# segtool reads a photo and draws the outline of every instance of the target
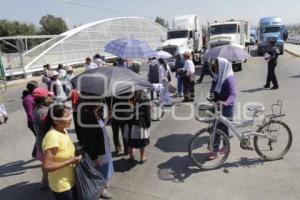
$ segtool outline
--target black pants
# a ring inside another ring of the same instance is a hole
[[[78,123],[78,119],[77,112],[73,112],[74,125],[76,134],[78,140],[80,145],[82,145],[81,142],[82,144],[81,129]]]
[[[194,89],[195,83],[194,78],[188,77],[184,77],[183,85],[184,95],[184,99],[187,100],[194,100],[195,95],[194,92],[195,92]]]
[[[120,120],[113,119],[111,123],[111,125],[113,133],[113,139],[116,150],[117,151],[119,151],[121,149],[121,145],[119,139],[119,132],[121,128],[121,132],[123,141],[124,149],[124,153],[126,153],[128,152],[128,148],[127,141],[124,137],[124,126],[123,122],[119,121]]]
[[[278,87],[278,84],[277,79],[275,73],[275,69],[276,65],[274,64],[268,64],[268,73],[267,77],[266,86],[270,86],[271,81],[274,87]]]
[[[36,138],[36,132],[35,131],[33,122],[29,122],[28,120],[27,126],[33,133]],[[35,142],[32,153],[32,157],[35,158],[36,156],[36,144]]]
[[[214,74],[212,72],[209,67],[209,64],[207,63],[206,62],[203,66],[200,77],[198,80],[200,82],[202,82],[204,76],[206,75],[210,75],[212,79],[213,77],[214,79]]]
[[[59,193],[53,192],[54,196],[56,200],[78,200],[77,195],[76,185],[75,187],[74,185],[72,189],[65,192]]]

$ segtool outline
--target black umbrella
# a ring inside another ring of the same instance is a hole
[[[93,69],[82,73],[75,77],[71,80],[77,90],[81,92],[100,96],[101,97],[106,97],[115,96],[140,90],[153,87],[151,83],[150,83],[144,78],[140,75],[135,73],[128,69],[116,67],[102,67],[100,68]]]

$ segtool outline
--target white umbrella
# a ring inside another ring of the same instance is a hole
[[[165,51],[161,50],[159,51],[157,51],[156,54],[157,58],[167,59],[172,57],[173,56],[169,53]]]

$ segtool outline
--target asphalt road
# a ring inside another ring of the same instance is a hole
[[[172,117],[171,111],[182,117],[187,117],[190,113],[189,105],[180,103],[180,99],[174,99],[175,103],[174,107],[167,109],[167,113],[162,121],[153,123],[151,129],[151,143],[145,151],[149,159],[144,165],[134,164],[129,164],[126,157],[114,157],[115,172],[110,190],[116,199],[145,200],[163,199],[178,200],[186,199],[191,200],[205,199],[260,200],[264,199],[277,200],[287,199],[292,200],[300,200],[300,187],[300,148],[298,144],[300,140],[298,132],[300,125],[299,89],[300,81],[300,59],[287,54],[279,57],[278,66],[276,70],[280,86],[279,90],[267,90],[262,88],[265,83],[267,65],[261,57],[251,57],[244,66],[242,72],[236,73],[238,84],[238,104],[236,116],[239,115],[239,107],[243,107],[247,102],[259,102],[265,105],[269,114],[270,106],[279,99],[283,100],[286,116],[284,120],[293,131],[293,144],[291,149],[284,159],[272,162],[263,162],[255,152],[241,150],[237,138],[231,140],[231,153],[227,161],[221,169],[201,172],[190,162],[187,156],[187,149],[188,141],[196,131],[206,126],[193,119],[177,120]],[[26,126],[25,114],[20,103],[20,99],[22,88],[17,88],[7,92],[7,107],[11,117],[7,124],[0,126],[0,199],[6,200],[43,199],[52,199],[49,191],[38,190],[41,175],[40,164],[31,160],[30,156],[34,138]],[[198,102],[205,99],[210,86],[210,77],[206,76],[203,84],[197,84],[196,89]]]

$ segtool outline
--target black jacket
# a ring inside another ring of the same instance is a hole
[[[95,116],[94,115],[94,111],[95,107],[93,106],[83,106],[79,112],[81,113],[80,118],[81,116],[81,122],[85,125],[91,125],[94,127],[81,127],[82,141],[82,145],[84,150],[90,157],[93,160],[98,159],[96,158],[100,155],[104,155],[106,153],[105,150],[105,145],[104,136],[102,130],[102,129],[99,125]]]

